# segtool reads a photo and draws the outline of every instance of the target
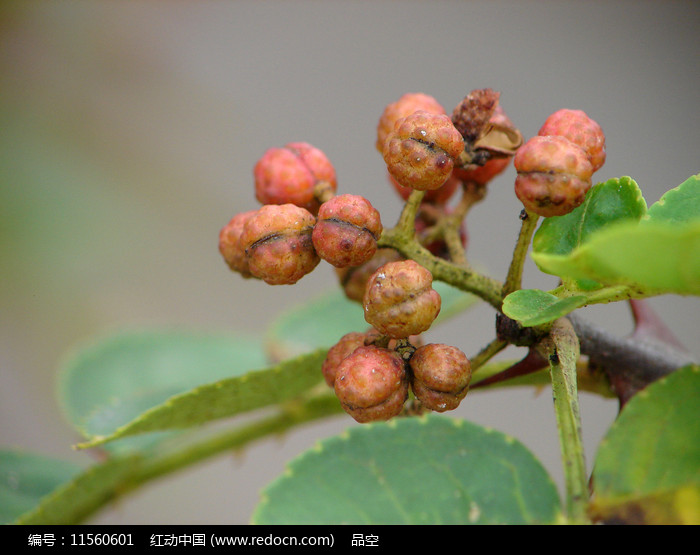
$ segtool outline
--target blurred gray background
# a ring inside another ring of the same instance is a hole
[[[218,231],[235,213],[257,207],[252,188],[252,166],[265,149],[301,139],[323,149],[336,167],[340,191],[362,194],[381,210],[385,224],[394,224],[401,205],[386,183],[384,163],[374,148],[376,122],[385,105],[409,91],[433,94],[450,111],[472,89],[490,87],[501,92],[501,105],[526,137],[533,136],[549,113],[563,107],[583,109],[602,125],[607,137],[607,162],[595,176],[598,181],[629,174],[637,180],[649,205],[698,170],[699,6],[695,1],[430,1],[112,2],[93,0],[73,2],[3,2],[0,14],[0,446],[16,446],[82,462],[86,456],[69,448],[78,439],[62,416],[54,396],[55,372],[65,352],[78,342],[113,329],[161,325],[263,332],[277,313],[336,285],[332,268],[324,263],[294,286],[272,287],[234,275],[225,266],[217,250]],[[242,456],[223,456],[155,483],[97,515],[90,523],[247,523],[261,488],[281,472],[286,461],[355,422],[343,416],[255,445]],[[471,394],[454,414],[514,435],[538,456],[561,487],[562,477],[550,392],[525,390]],[[491,185],[487,199],[469,216],[470,258],[503,279],[519,227],[512,166]],[[492,338],[494,313],[485,306],[459,316],[453,325],[431,330],[429,339],[453,344],[473,355]],[[665,296],[651,302],[685,344],[698,356],[699,299]],[[617,403],[582,393],[582,416],[588,463],[617,410]],[[587,316],[621,336],[631,331],[628,307],[621,304],[584,309]],[[555,281],[527,263],[525,286],[549,288]]]

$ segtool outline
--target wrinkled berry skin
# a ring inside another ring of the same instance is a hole
[[[322,365],[322,372],[326,382],[329,387],[334,387],[338,367],[342,361],[359,347],[364,345],[369,336],[365,333],[359,332],[350,332],[341,337],[339,341],[329,349],[326,357]]]
[[[409,385],[403,359],[396,352],[383,348],[369,345],[358,347],[338,365],[334,385],[334,391],[343,408],[358,422],[362,423],[380,420],[387,420],[400,413],[408,396]]]
[[[604,163],[606,159],[605,136],[600,125],[581,110],[562,109],[555,112],[548,117],[538,132],[538,136],[562,136],[581,147],[586,153],[595,173]]]
[[[365,320],[380,332],[392,338],[406,338],[412,335],[418,335],[428,329],[439,313],[441,306],[441,297],[432,287],[432,273],[411,259],[384,264],[368,280],[363,300]]]
[[[240,241],[245,251],[250,274],[272,285],[293,284],[316,267],[321,260],[312,244],[312,232],[316,218],[305,209],[292,204],[265,205],[249,218],[244,227]]]
[[[402,260],[403,258],[397,251],[391,248],[382,248],[377,250],[371,259],[360,265],[336,269],[338,278],[347,298],[362,304],[367,284],[369,279],[379,267],[388,262]]]
[[[529,212],[545,217],[560,216],[568,213],[581,204],[592,184],[591,179],[593,169],[584,150],[564,137],[558,136],[534,136],[519,148],[514,158],[514,165],[518,174],[515,181],[515,193]]]
[[[245,249],[241,244],[240,239],[245,224],[257,210],[252,210],[235,215],[220,231],[219,236],[219,251],[227,264],[231,270],[240,273],[242,277],[247,278],[252,277],[245,254]]]
[[[464,152],[464,139],[454,126],[449,116],[442,114],[433,114],[423,111],[418,111],[396,122],[394,129],[387,138],[383,152],[383,156],[389,172],[402,186],[425,191],[440,188],[448,179],[452,173],[455,160]]]
[[[254,168],[255,194],[258,201],[262,204],[293,204],[306,209],[313,214],[317,213],[320,203],[315,194],[316,185],[324,181],[333,193],[337,188],[337,183],[335,169],[326,156],[321,150],[305,142],[292,142],[281,148],[269,148],[257,162]]]
[[[393,131],[395,122],[419,110],[435,114],[445,114],[445,108],[433,97],[423,93],[406,93],[395,102],[388,105],[384,110],[379,120],[377,128],[377,139],[375,145],[377,150],[382,154],[387,136]]]
[[[423,406],[437,412],[442,412],[455,409],[466,395],[471,378],[471,365],[465,354],[455,347],[442,344],[427,344],[416,349],[409,362],[412,375],[411,387],[415,395],[421,402]]]
[[[372,205],[368,200],[359,195],[343,194],[334,197],[321,205],[318,215],[318,220],[313,231],[312,238],[315,249],[321,258],[338,268],[360,265],[372,258],[377,249],[377,241],[380,237],[383,229],[379,212]]]

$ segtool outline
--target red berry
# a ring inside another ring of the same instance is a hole
[[[417,335],[429,329],[441,309],[441,297],[432,287],[432,273],[411,259],[397,262],[390,262],[380,267],[368,280],[363,301],[365,320],[383,334],[393,338],[406,338],[412,335]]]
[[[319,210],[317,223],[313,231],[312,237],[315,248],[319,256],[337,268],[360,265],[372,258],[377,249],[377,241],[381,235],[383,229],[379,213],[368,200],[361,196],[348,194],[344,194],[335,197],[322,204]]]
[[[383,154],[389,173],[402,185],[413,189],[426,190],[438,189],[445,183],[452,173],[455,160],[464,152],[464,140],[447,115],[441,114],[433,114],[423,111],[418,111],[396,122],[394,129],[387,138],[384,148]]]
[[[429,344],[417,348],[409,362],[412,373],[411,387],[416,396],[426,408],[439,412],[455,409],[466,395],[471,377],[471,365],[465,354],[455,347],[442,344]]]
[[[360,332],[351,332],[346,334],[334,345],[330,348],[322,365],[322,373],[327,384],[333,388],[338,367],[342,361],[359,347],[365,345],[365,341],[368,337],[367,334]]]
[[[336,174],[333,166],[322,151],[305,142],[292,142],[281,148],[272,148],[267,150],[254,166],[255,190],[257,200],[263,204],[285,204],[289,203],[302,207],[316,215],[320,203],[317,192],[319,184],[324,184],[327,190],[334,193],[337,188]]]
[[[422,93],[406,93],[397,101],[388,105],[384,110],[379,120],[377,128],[377,139],[375,145],[379,152],[383,153],[384,146],[387,136],[393,131],[396,121],[420,110],[436,114],[444,114],[445,111],[441,104],[432,96]]]
[[[240,239],[245,224],[252,215],[256,213],[256,209],[235,215],[220,231],[219,236],[219,250],[225,261],[231,270],[240,273],[244,278],[248,278],[252,277],[245,254],[245,249],[241,244]]]
[[[362,303],[367,283],[369,279],[379,267],[388,262],[400,260],[404,258],[395,250],[391,248],[383,248],[377,250],[371,259],[360,265],[336,269],[338,278],[347,298],[357,302]]]
[[[605,141],[605,136],[600,125],[581,110],[561,109],[549,116],[539,131],[538,136],[562,136],[581,147],[586,153],[595,173],[604,163],[606,158]]]
[[[562,136],[534,136],[519,148],[514,158],[514,166],[518,173],[515,182],[515,192],[528,211],[544,217],[559,216],[570,212],[582,203],[591,185],[592,167],[585,152],[582,148]]]
[[[395,351],[371,345],[358,347],[339,364],[334,381],[334,390],[343,408],[357,421],[362,423],[379,420],[386,420],[400,413],[408,396],[408,382],[403,359]]]
[[[313,270],[320,261],[312,242],[312,232],[316,218],[305,209],[291,204],[282,205],[265,205],[249,218],[244,227],[240,241],[245,252],[251,274],[271,285],[290,284],[296,283],[299,279]]]

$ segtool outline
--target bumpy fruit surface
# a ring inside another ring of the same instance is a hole
[[[539,136],[562,136],[581,147],[586,153],[595,173],[604,163],[606,158],[605,141],[605,136],[600,125],[581,110],[561,109],[548,116],[538,133]]]
[[[465,354],[455,347],[442,344],[427,344],[416,349],[409,362],[412,373],[411,387],[415,395],[426,408],[439,412],[455,409],[466,395],[471,378],[471,365]]]
[[[243,230],[245,224],[251,216],[255,214],[257,210],[252,210],[235,215],[220,231],[219,236],[219,251],[227,264],[231,270],[240,273],[244,278],[248,278],[252,277],[245,254],[245,249],[241,244],[240,240]]]
[[[254,169],[256,199],[263,204],[285,204],[290,203],[306,209],[313,214],[317,212],[320,202],[317,196],[317,186],[322,183],[327,190],[334,193],[337,188],[337,183],[335,169],[324,153],[319,149],[305,142],[292,142],[281,148],[269,148],[257,162]]]
[[[446,113],[442,105],[432,96],[422,93],[406,93],[395,102],[388,105],[384,110],[379,120],[377,128],[377,138],[375,146],[380,153],[383,153],[384,146],[387,136],[393,131],[396,121],[420,110],[436,114],[444,114]]]
[[[334,385],[336,396],[345,410],[357,421],[361,423],[379,420],[386,420],[400,413],[408,396],[408,381],[403,360],[395,351],[370,345],[358,347],[340,363],[337,369]]]
[[[359,332],[351,332],[341,337],[339,341],[329,349],[326,357],[322,365],[322,372],[325,380],[328,386],[333,387],[335,382],[338,367],[342,361],[359,347],[364,345],[369,336],[365,333]]]
[[[545,217],[558,216],[567,214],[582,203],[591,185],[592,167],[584,150],[564,137],[558,136],[535,136],[526,142],[517,152],[514,158],[514,166],[518,173],[515,182],[515,193],[529,212]]]
[[[244,227],[240,239],[241,245],[245,251],[249,269],[251,274],[271,285],[292,284],[313,270],[321,260],[313,247],[312,232],[316,218],[305,209],[292,204],[284,205],[265,205],[249,218]]]
[[[379,212],[372,205],[368,200],[358,195],[344,194],[335,197],[322,204],[319,210],[318,219],[313,231],[312,237],[314,246],[320,257],[336,267],[340,268],[360,265],[372,258],[377,249],[377,241],[381,235],[383,229]]]
[[[378,268],[388,262],[402,260],[403,258],[397,251],[391,248],[383,248],[377,250],[373,257],[366,262],[360,265],[336,269],[337,276],[347,298],[362,304],[368,280]]]
[[[423,111],[418,111],[396,122],[394,129],[387,138],[384,148],[383,155],[388,171],[402,186],[420,190],[438,189],[445,183],[452,173],[455,161],[464,151],[464,140],[453,124],[449,116],[442,114],[433,114]]]
[[[439,313],[441,306],[441,297],[432,287],[432,273],[411,259],[384,264],[368,280],[363,302],[365,320],[382,333],[393,338],[406,338],[412,335],[418,335],[428,329]]]

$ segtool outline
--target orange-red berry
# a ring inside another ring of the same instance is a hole
[[[323,183],[327,190],[334,193],[337,188],[336,174],[333,165],[321,150],[305,142],[292,142],[281,148],[269,148],[254,166],[255,192],[257,200],[263,204],[285,204],[290,203],[306,209],[315,215],[321,202],[317,194],[317,186]]]
[[[537,135],[544,136],[562,136],[581,147],[586,153],[595,173],[604,163],[606,158],[605,136],[600,125],[581,110],[567,109],[561,109],[550,115],[540,129]]]
[[[394,351],[372,345],[358,347],[341,361],[337,369],[334,384],[334,391],[344,410],[360,423],[382,420],[387,420],[400,413],[408,396],[408,381],[404,362],[400,355]]]
[[[412,335],[418,335],[427,330],[438,315],[441,307],[441,297],[432,287],[432,274],[425,268],[412,260],[404,260],[395,262],[390,262],[378,268],[368,281],[363,299],[365,320],[383,334],[393,338],[406,338]]]
[[[436,114],[444,114],[445,111],[442,105],[432,96],[422,93],[406,93],[397,101],[386,106],[379,120],[377,128],[377,139],[375,145],[377,150],[382,154],[387,136],[393,131],[395,123],[399,120],[415,112],[420,110]]]
[[[368,200],[359,195],[343,194],[334,197],[321,205],[318,215],[318,220],[314,228],[312,236],[314,246],[320,257],[336,267],[340,268],[360,265],[372,258],[377,249],[377,241],[381,235],[383,229],[379,212],[372,205]]]
[[[581,204],[592,184],[591,179],[593,169],[584,150],[580,147],[562,136],[534,136],[519,148],[514,158],[514,166],[518,173],[515,182],[515,192],[527,210],[544,217],[559,216],[568,213]]]
[[[245,249],[241,244],[240,240],[243,230],[245,224],[251,216],[255,214],[257,210],[252,210],[235,215],[220,231],[219,236],[219,251],[227,264],[231,270],[240,273],[244,278],[248,278],[252,277],[245,254]]]
[[[244,227],[240,239],[241,245],[245,250],[249,270],[252,275],[272,285],[291,284],[296,283],[299,279],[313,270],[321,260],[313,247],[312,233],[316,218],[305,209],[292,204],[283,205],[265,205],[249,218]]]
[[[455,161],[464,151],[464,140],[452,123],[450,117],[444,114],[433,114],[423,111],[418,111],[396,122],[394,129],[387,138],[383,152],[383,156],[389,172],[402,186],[420,190],[428,190],[437,189],[444,185],[452,173]]]
[[[426,408],[439,412],[455,409],[466,395],[471,378],[471,364],[465,354],[458,348],[442,344],[427,344],[416,349],[409,362],[412,374],[411,386],[415,395]]]

